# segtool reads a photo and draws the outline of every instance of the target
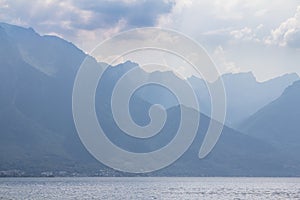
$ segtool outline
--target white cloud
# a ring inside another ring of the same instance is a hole
[[[257,27],[253,28],[254,29],[248,27],[244,27],[244,28],[231,31],[230,30],[230,35],[233,36],[234,39],[239,40],[243,40],[256,42],[260,42],[263,38],[260,33],[264,27],[264,25],[263,24],[259,24]]]
[[[246,27],[254,31],[261,24],[263,24],[265,28],[270,30],[289,16],[291,11],[300,3],[295,0],[292,0],[288,2],[284,2],[281,0],[273,0],[271,4],[268,0],[246,0],[242,1],[236,0],[208,0],[204,1],[192,0],[176,0],[171,12],[160,17],[158,21],[158,26],[172,28],[178,30],[198,39],[199,34],[210,32],[217,30],[231,29],[231,31],[242,29]]]
[[[265,42],[268,44],[276,44],[282,46],[287,46],[296,47],[300,48],[300,7],[299,5],[294,16],[281,23],[280,26],[275,29],[271,31],[271,35],[270,36],[266,38]]]
[[[239,30],[237,30],[231,31],[230,34],[231,35],[236,39],[253,39],[254,35],[251,28],[247,27],[244,28]]]
[[[165,15],[160,18],[159,25],[180,31],[195,39],[204,46],[210,55],[212,56],[219,67],[221,73],[243,71],[243,72],[252,71],[260,81],[264,80],[290,72],[300,72],[299,64],[300,60],[299,53],[291,48],[285,48],[288,46],[300,44],[297,30],[287,32],[285,36],[285,41],[289,41],[283,48],[276,45],[266,45],[265,40],[269,36],[272,29],[276,29],[280,23],[287,20],[299,5],[299,1],[295,0],[286,1],[280,0],[273,0],[272,2],[265,0],[246,0],[242,1],[232,0],[211,0],[203,1],[191,0],[187,5],[183,4],[179,1],[175,1],[182,6],[175,5],[171,13]]]
[[[6,0],[0,0],[0,9],[10,8],[9,7],[9,6]]]
[[[241,69],[240,68],[236,66],[235,62],[231,61],[229,61],[224,50],[222,46],[218,46],[214,51],[212,55],[212,57],[214,61],[217,66],[218,70],[222,72],[223,73],[237,73],[241,71]]]

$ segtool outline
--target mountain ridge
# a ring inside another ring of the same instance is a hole
[[[28,35],[21,35],[21,40],[4,33],[0,25],[0,109],[0,175],[15,169],[23,171],[26,176],[42,176],[46,170],[57,176],[64,174],[68,176],[135,176],[137,175],[119,172],[103,165],[90,155],[81,142],[75,128],[72,115],[72,89],[77,70],[87,55],[76,47],[61,39],[57,40],[48,39],[35,33],[30,29],[20,29],[27,31]],[[176,162],[163,170],[143,175],[147,176],[280,176],[300,176],[299,163],[267,142],[244,134],[225,126],[221,137],[214,150],[204,160],[199,160],[197,156],[206,130],[211,119],[201,113],[201,125],[196,138],[192,145],[184,155]],[[146,145],[141,141],[134,142],[117,128],[110,111],[110,92],[116,82],[127,70],[139,66],[134,63],[124,63],[117,66],[108,68],[96,93],[97,103],[96,108],[99,119],[112,141],[124,148],[133,151],[143,151],[157,149],[169,141],[180,119],[178,105],[167,109],[169,120],[156,141],[151,142]],[[135,121],[142,125],[149,123],[148,109],[152,104],[141,99],[138,95],[134,95],[129,107]],[[52,54],[40,55],[43,49],[47,49]],[[191,118],[197,111],[187,108]],[[47,66],[54,67],[54,71],[48,71]],[[95,65],[99,65],[96,60],[90,57]]]
[[[300,147],[299,142],[300,136],[299,132],[300,128],[298,121],[300,117],[300,110],[298,104],[300,100],[300,94],[299,96],[300,86],[300,81],[296,81],[294,84],[285,89],[283,93],[280,97],[261,109],[246,120],[239,126],[239,130],[244,132],[251,136],[267,141],[272,144],[278,148],[288,152],[294,156],[295,158],[299,159],[297,152],[300,152]]]

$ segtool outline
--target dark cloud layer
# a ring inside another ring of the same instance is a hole
[[[84,29],[91,30],[99,28],[103,28],[112,26],[116,24],[121,20],[125,20],[126,24],[130,27],[137,27],[154,26],[159,15],[170,12],[174,3],[172,2],[167,2],[163,0],[144,0],[132,2],[130,3],[122,1],[101,1],[89,0],[85,1],[77,0],[73,2],[75,6],[83,10],[90,11],[93,13],[93,16],[89,22],[85,24],[79,24],[73,23],[73,26]]]
[[[62,1],[56,0],[50,1],[40,0],[34,1],[18,0],[14,1],[4,0],[0,0],[0,21],[27,26],[31,26],[43,32],[57,32],[61,33],[70,32],[78,30],[86,30],[105,29],[115,27],[121,20],[125,24],[125,28],[154,26],[157,20],[160,15],[170,12],[175,3],[171,1],[157,0],[118,1],[106,0],[70,0]]]

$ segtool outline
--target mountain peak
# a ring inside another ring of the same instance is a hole
[[[221,75],[222,78],[226,80],[230,79],[239,80],[244,80],[253,81],[257,82],[256,78],[253,73],[254,72],[249,71],[249,72],[232,73],[228,73]]]
[[[39,35],[32,27],[25,28],[17,25],[7,24],[9,23],[0,22],[0,27],[1,27],[10,35],[28,34],[32,34]]]
[[[61,38],[54,36],[42,36],[35,32],[33,28],[25,28],[18,26],[5,23],[0,23],[1,30],[3,29],[7,36],[16,47],[18,52],[25,63],[39,71],[49,76],[56,76],[61,73],[75,73],[79,63],[85,58],[86,54],[71,43],[66,41]]]
[[[289,86],[284,90],[283,95],[289,94],[295,92],[295,93],[299,93],[300,89],[300,80],[296,80],[298,81],[292,82],[294,83]]]

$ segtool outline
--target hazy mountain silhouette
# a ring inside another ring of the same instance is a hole
[[[299,105],[300,99],[300,81],[296,81],[293,85],[288,87],[280,97],[271,103],[260,110],[242,123],[239,128],[247,134],[265,141],[279,149],[291,155],[300,160],[299,151],[300,153],[300,125],[299,121],[300,117],[300,109]]]
[[[299,80],[299,76],[295,73],[283,75],[264,82],[258,82],[252,73],[248,72],[249,73],[230,74],[226,74],[222,76],[226,92],[227,98],[227,124],[234,127],[245,119],[249,117],[261,108],[268,104],[277,98],[281,95],[285,88],[292,84],[294,81]]]
[[[54,36],[41,36],[32,30],[7,24],[1,23],[0,28],[0,170],[20,169],[24,171],[29,175],[38,175],[43,171],[66,171],[70,173],[78,173],[82,175],[125,175],[104,166],[90,155],[80,141],[75,128],[72,115],[72,90],[76,73],[82,61],[87,55],[72,44]],[[149,175],[196,176],[230,176],[234,175],[251,176],[280,176],[299,175],[299,162],[274,146],[262,140],[245,135],[227,127],[224,128],[222,136],[212,153],[205,159],[199,160],[197,156],[204,135],[210,120],[207,116],[201,114],[200,128],[196,139],[190,149],[176,162],[167,168]],[[131,151],[144,152],[162,147],[171,140],[178,126],[180,118],[178,106],[172,106],[167,109],[168,118],[165,126],[160,133],[147,142],[132,138],[122,132],[116,125],[112,117],[110,105],[111,90],[118,79],[127,71],[139,66],[131,62],[127,62],[114,67],[109,67],[101,81],[96,94],[96,107],[99,120],[108,137],[115,143],[123,148]],[[141,125],[149,123],[148,108],[153,104],[140,97],[138,92],[133,96],[129,106],[134,121]],[[156,76],[168,77],[177,80],[173,73],[158,73],[148,74],[140,69],[141,77]],[[158,89],[154,86],[139,92],[154,93]],[[189,111],[191,120],[197,111],[184,107]],[[90,58],[93,64],[102,67],[94,59]],[[157,99],[153,99],[163,104],[168,104]],[[169,99],[173,95],[167,94]]]
[[[227,74],[222,75],[222,78],[227,99],[227,111],[225,123],[231,127],[235,127],[244,120],[249,117],[257,111],[280,96],[286,87],[292,84],[294,81],[299,80],[299,76],[295,73],[291,74],[287,74],[264,82],[258,82],[252,73],[248,72],[249,73]],[[201,111],[203,113],[210,116],[211,110],[210,94],[208,89],[210,84],[215,84],[213,83],[205,82],[203,79],[193,76],[187,79],[193,88],[198,99]],[[178,101],[174,101],[174,98],[161,90],[157,91],[157,88],[154,93],[150,91],[145,91],[145,93],[140,92],[139,95],[140,96],[147,101],[154,103],[158,99],[168,107],[178,105]],[[180,79],[170,72],[167,77],[180,85]]]
[[[0,133],[1,141],[1,169],[25,169],[30,172],[40,172],[41,170],[54,169],[59,166],[67,166],[71,168],[80,160],[82,164],[77,167],[79,168],[85,167],[89,164],[83,165],[84,160],[94,160],[87,152],[84,148],[77,148],[81,143],[76,134],[72,119],[71,100],[72,89],[75,75],[80,64],[85,57],[85,54],[70,43],[56,37],[41,37],[31,29],[27,29],[6,24],[0,24],[0,48],[1,54],[0,65],[1,74],[0,85],[0,117],[1,129]],[[36,65],[34,66],[27,62],[29,57]],[[51,65],[53,71],[43,68]],[[34,52],[39,52],[35,56]]]

